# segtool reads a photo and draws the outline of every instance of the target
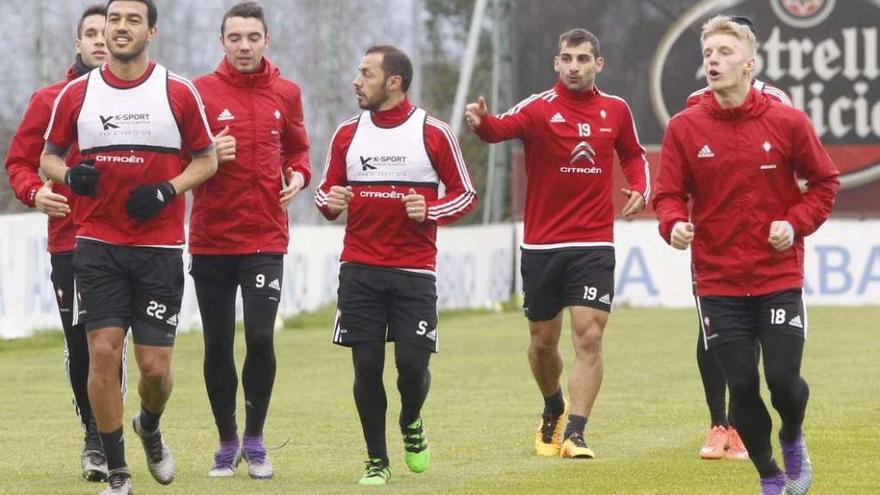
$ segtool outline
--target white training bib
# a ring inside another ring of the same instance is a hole
[[[369,112],[364,112],[359,118],[356,130],[346,156],[347,178],[349,184],[375,185],[386,184],[436,187],[439,183],[439,177],[428,155],[425,142],[425,128],[426,112],[420,108],[416,108],[402,124],[391,128],[385,128],[375,125]]]
[[[105,81],[102,71],[109,70],[106,66],[94,70],[89,74],[83,104],[77,120],[78,143],[83,154],[101,151],[124,150],[148,150],[164,152],[180,152],[182,139],[177,123],[172,111],[168,91],[168,70],[157,63],[148,78],[139,85],[128,88],[114,87]]]

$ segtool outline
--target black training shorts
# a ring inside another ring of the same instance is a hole
[[[522,250],[521,266],[524,294],[524,315],[531,321],[545,321],[554,319],[564,307],[575,306],[585,306],[610,312],[614,295],[614,283],[615,253],[613,247],[591,247],[548,250]]]
[[[807,316],[801,289],[791,289],[758,296],[733,297],[729,296],[701,296],[696,298],[700,320],[704,345],[706,349],[729,342],[741,340],[753,340],[760,337],[761,333],[770,332],[784,334],[806,339],[807,329]]]
[[[438,351],[436,278],[431,274],[415,272],[398,269],[369,266],[352,263],[345,263],[340,267],[337,318],[334,326],[333,343],[345,346],[351,346],[359,342],[375,342],[398,341],[410,343],[434,352]]]
[[[87,331],[108,327],[131,328],[135,344],[154,346],[172,346],[175,338],[184,286],[182,254],[181,249],[152,247],[121,246],[90,240],[78,239],[73,264],[76,298],[75,323],[84,324]]]

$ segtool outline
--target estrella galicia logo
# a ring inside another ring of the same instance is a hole
[[[119,128],[116,124],[112,123],[114,116],[107,116],[107,117],[99,115],[103,128],[106,131],[112,129],[117,129]]]
[[[378,169],[377,168],[376,166],[370,164],[372,157],[365,157],[361,156],[360,159],[363,171],[374,170]]]

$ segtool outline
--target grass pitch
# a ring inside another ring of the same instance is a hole
[[[274,481],[251,481],[241,468],[232,479],[207,479],[217,439],[202,379],[202,343],[200,334],[179,335],[174,359],[175,389],[161,425],[178,463],[178,475],[172,486],[160,487],[146,471],[143,450],[127,424],[137,408],[136,373],[132,353],[126,414],[127,457],[137,494],[341,494],[360,493],[417,494],[695,494],[754,495],[758,491],[756,474],[750,463],[698,460],[697,453],[709,423],[695,362],[696,322],[694,310],[618,309],[613,314],[605,338],[605,381],[585,434],[600,457],[591,461],[538,458],[531,453],[534,431],[543,404],[528,370],[525,351],[528,341],[525,319],[517,312],[490,314],[449,314],[441,316],[441,352],[432,361],[433,385],[423,414],[432,450],[432,465],[426,473],[417,475],[407,472],[396,422],[399,405],[392,358],[386,364],[386,386],[389,398],[388,443],[393,472],[391,485],[381,488],[356,486],[366,453],[351,394],[352,372],[349,351],[330,344],[330,313],[298,319],[293,326],[276,334],[278,373],[265,435],[268,445],[289,444],[270,454],[277,470]],[[880,447],[879,340],[875,337],[880,308],[815,308],[810,311],[810,330],[803,371],[812,391],[805,427],[815,471],[812,495],[880,494]],[[0,342],[0,494],[97,494],[103,487],[79,479],[80,433],[69,400],[71,395],[63,370],[61,337],[53,334],[15,342]],[[566,329],[563,352],[568,364],[572,353]],[[243,338],[238,335],[238,364],[243,363]],[[243,407],[239,399],[239,426],[243,427]]]

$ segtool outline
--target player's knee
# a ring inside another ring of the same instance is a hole
[[[427,372],[428,366],[428,361],[423,357],[410,355],[408,356],[398,356],[396,360],[396,365],[399,375],[400,376],[405,378],[414,377],[421,377]]]
[[[247,351],[249,354],[253,352],[256,355],[260,355],[266,357],[270,355],[274,356],[274,337],[271,329],[268,331],[256,332],[246,337]]]
[[[205,335],[204,341],[205,351],[205,355],[220,356],[232,356],[234,353],[234,344],[232,340],[210,335],[212,336]]]
[[[354,357],[353,361],[356,377],[366,379],[378,376],[381,381],[382,370],[384,362],[384,355],[372,346],[366,345],[362,345],[354,349]]]
[[[559,344],[559,335],[557,332],[545,331],[536,332],[534,330],[531,334],[531,349],[536,352],[543,353],[556,352]]]
[[[251,348],[250,345],[247,350],[247,355],[245,365],[250,368],[260,368],[264,369],[269,368],[274,368],[276,365],[276,357],[273,348],[264,346]]]
[[[737,373],[727,375],[728,386],[732,396],[741,397],[745,397],[759,394],[760,382],[758,374]]]
[[[773,395],[785,394],[798,387],[800,381],[802,381],[797,373],[793,371],[784,371],[770,372],[769,369],[766,376],[768,388]]]
[[[116,346],[111,342],[107,341],[96,340],[92,342],[89,352],[89,362],[90,368],[100,371],[113,370],[118,369],[120,358],[121,360],[121,349]]]
[[[573,343],[576,354],[595,355],[601,353],[602,347],[602,338],[603,334],[601,326],[596,322],[593,321],[588,324],[578,326],[573,329]]]
[[[142,355],[139,359],[139,368],[142,380],[149,383],[162,383],[168,380],[170,376],[170,362],[164,355],[146,356]]]
[[[158,364],[152,364],[145,366],[141,366],[140,370],[141,376],[141,380],[147,383],[154,384],[163,384],[167,382],[170,377],[170,369],[169,369]]]

